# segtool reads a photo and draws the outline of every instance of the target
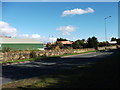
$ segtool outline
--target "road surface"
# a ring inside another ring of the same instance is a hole
[[[71,69],[73,67],[80,66],[80,65],[89,63],[96,62],[103,60],[103,58],[104,58],[111,55],[114,52],[93,52],[91,53],[83,54],[71,56],[67,56],[59,58],[59,57],[52,58],[48,58],[43,60],[34,61],[26,63],[11,65],[6,65],[2,66],[2,76],[0,76],[1,79],[2,77],[2,84],[7,83],[18,80],[25,79],[33,77],[41,76],[50,74],[54,72],[59,72],[60,70],[67,69]]]

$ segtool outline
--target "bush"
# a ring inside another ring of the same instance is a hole
[[[78,40],[74,42],[73,41],[72,46],[74,49],[78,49],[83,48],[84,41],[80,40]]]
[[[109,42],[99,42],[98,46],[100,47],[109,46],[110,45]]]
[[[30,56],[30,58],[36,58],[37,56],[35,51],[33,51],[35,50],[31,51]]]
[[[117,44],[120,45],[120,38],[118,39],[117,40]]]
[[[3,54],[5,52],[10,52],[12,49],[8,47],[5,47],[3,48],[2,49]]]

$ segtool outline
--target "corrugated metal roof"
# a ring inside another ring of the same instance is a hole
[[[0,44],[7,43],[34,43],[38,44],[42,43],[38,41],[39,40],[33,39],[24,39],[12,38],[1,38],[0,36]]]

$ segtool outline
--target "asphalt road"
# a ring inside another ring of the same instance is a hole
[[[55,72],[59,72],[61,70],[67,69],[71,69],[73,67],[79,66],[83,64],[89,64],[87,63],[97,62],[103,60],[103,58],[104,58],[111,55],[114,52],[95,52],[91,53],[83,54],[71,56],[60,57],[62,58],[57,57],[53,58],[49,58],[42,60],[34,61],[27,63],[18,64],[12,65],[6,65],[2,66],[2,76],[0,76],[0,80],[2,77],[2,84],[7,83],[18,80],[25,79],[33,77],[47,75]]]

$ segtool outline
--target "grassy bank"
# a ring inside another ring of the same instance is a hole
[[[14,60],[2,61],[0,63],[5,64],[10,63],[8,64],[15,63],[24,62],[29,61],[33,61],[45,58],[54,57],[69,56],[72,55],[84,54],[84,53],[97,52],[95,50],[93,51],[89,51],[78,53],[73,53],[60,55],[50,56],[43,56],[35,58],[26,59],[20,60]]]
[[[65,70],[60,72],[51,74],[52,75],[47,75],[43,77],[35,77],[27,79],[16,81],[18,82],[13,82],[8,84],[4,84],[3,87],[4,88],[13,88],[22,89],[39,88],[114,88],[118,87],[118,70],[119,72],[118,63],[119,65],[118,61],[120,57],[119,51],[118,54],[116,54],[107,58],[105,58],[100,62],[99,63],[87,64],[77,67],[74,68],[69,70]]]

